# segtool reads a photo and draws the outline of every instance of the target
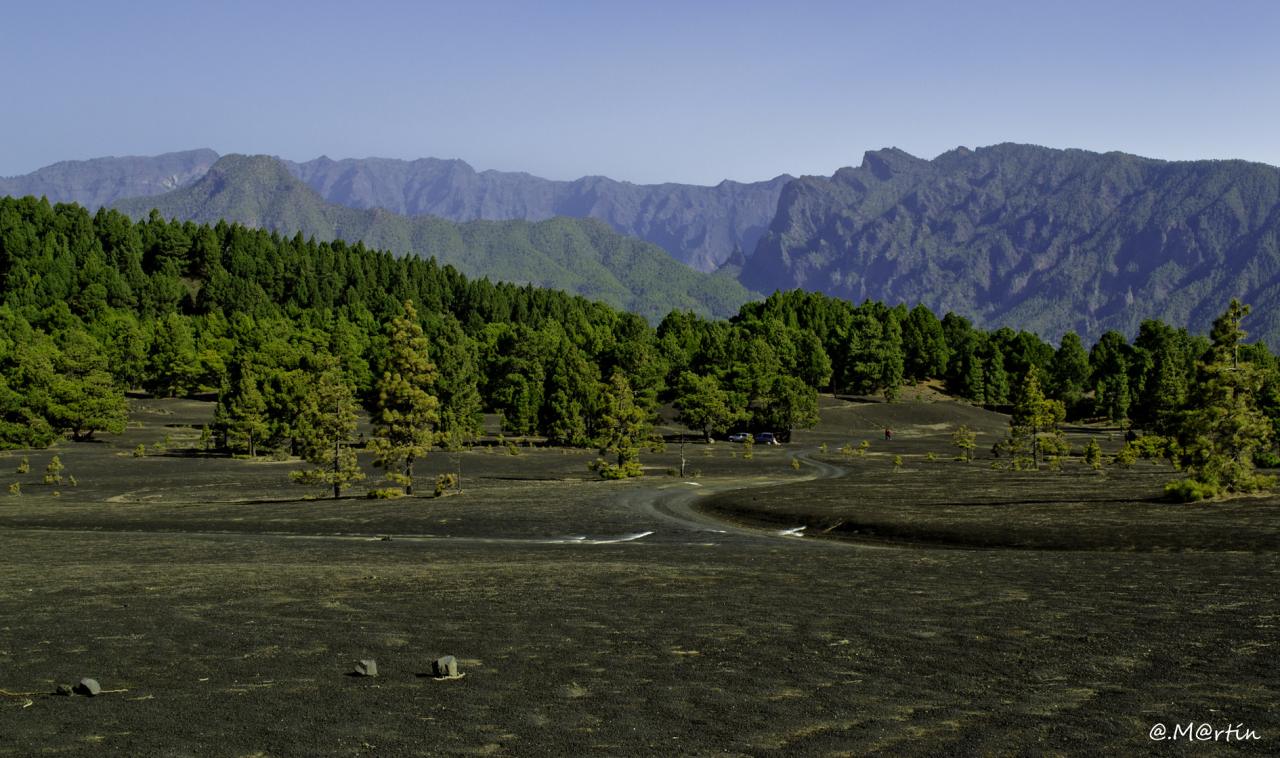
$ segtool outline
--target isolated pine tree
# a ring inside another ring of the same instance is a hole
[[[1010,429],[1003,446],[1012,459],[1014,468],[1021,468],[1024,464],[1036,469],[1047,454],[1056,457],[1065,453],[1065,442],[1057,426],[1065,417],[1065,408],[1062,401],[1047,399],[1044,395],[1034,369],[1024,376],[1009,422]]]
[[[642,449],[655,447],[653,432],[648,413],[636,403],[630,384],[624,375],[619,371],[613,374],[603,393],[602,400],[602,414],[597,425],[598,433],[597,443],[601,454],[613,457],[615,462],[599,460],[594,465],[603,477],[617,479],[641,476],[643,472],[639,460],[639,454]]]
[[[356,428],[357,405],[350,383],[335,364],[314,373],[310,376],[312,391],[303,398],[295,424],[300,453],[314,468],[293,472],[293,479],[302,484],[318,484],[331,486],[334,499],[340,498],[342,489],[365,478],[350,442]]]
[[[388,338],[388,356],[383,376],[376,381],[377,398],[372,416],[374,431],[368,447],[376,455],[375,464],[385,469],[390,480],[404,487],[406,495],[413,493],[413,466],[416,461],[426,456],[430,448],[438,418],[438,400],[432,393],[437,373],[429,358],[429,345],[423,333],[416,310],[411,301],[405,301],[403,314],[392,321]]]

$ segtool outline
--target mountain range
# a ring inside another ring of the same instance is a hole
[[[307,162],[280,161],[289,171],[329,202],[358,209],[378,208],[408,216],[430,215],[455,221],[490,220],[542,221],[558,216],[602,219],[620,233],[655,243],[676,259],[702,272],[715,271],[738,251],[751,251],[772,219],[783,187],[792,177],[783,175],[764,182],[744,183],[726,180],[714,186],[678,184],[639,185],[596,175],[571,181],[555,181],[520,172],[477,171],[463,161],[426,158],[410,161],[377,158],[333,160],[323,157]],[[187,185],[200,178],[219,157],[215,151],[204,149],[150,157],[107,158],[61,162],[20,177],[0,178],[0,194],[46,196],[53,202],[75,202],[92,209],[128,198],[158,195]]]
[[[1280,168],[1241,161],[1166,162],[1129,155],[1006,144],[973,150],[959,148],[927,161],[893,148],[866,153],[860,167],[840,169],[831,177],[804,177],[786,185],[773,222],[742,270],[741,282],[760,291],[801,287],[857,301],[866,299],[925,304],[938,313],[954,310],[986,328],[1010,324],[1055,339],[1069,328],[1092,340],[1110,328],[1132,335],[1144,318],[1156,318],[1204,333],[1232,295],[1254,305],[1254,315],[1245,324],[1252,334],[1280,346]]]
[[[689,310],[710,316],[727,317],[756,295],[747,291],[730,275],[701,273],[681,264],[655,245],[620,234],[598,219],[557,217],[543,221],[473,221],[460,223],[433,216],[406,217],[380,208],[355,209],[328,202],[291,173],[288,166],[274,157],[229,155],[218,159],[203,176],[186,186],[158,195],[116,201],[112,206],[136,218],[146,218],[154,209],[164,217],[212,224],[222,220],[327,241],[340,239],[403,255],[432,256],[468,275],[566,290],[658,320],[672,309]]]
[[[1233,295],[1255,306],[1246,325],[1252,335],[1280,346],[1280,168],[1241,161],[1162,161],[1124,154],[1003,144],[971,150],[961,147],[927,161],[894,148],[867,152],[859,166],[842,168],[829,177],[808,176],[748,184],[725,181],[713,188],[674,184],[636,185],[595,176],[561,183],[525,174],[475,170],[459,160],[318,159],[304,163],[228,156],[220,162],[212,151],[59,163],[23,177],[0,179],[0,193],[41,194],[90,206],[119,203],[136,215],[155,205],[168,215],[201,220],[222,218],[325,239],[341,237],[406,253],[436,254],[470,274],[547,284],[594,296],[653,316],[670,305],[723,315],[751,293],[799,287],[850,299],[926,304],[936,312],[956,311],[984,328],[1012,325],[1055,340],[1069,328],[1091,341],[1110,328],[1132,335],[1143,318],[1156,318],[1203,333]],[[683,267],[667,268],[639,238],[657,244],[673,258],[717,275],[702,280]],[[473,218],[544,219],[557,219],[471,226]]]

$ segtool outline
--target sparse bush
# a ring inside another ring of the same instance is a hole
[[[893,459],[893,464],[896,470],[900,469],[903,464],[903,459],[901,455],[895,455]]]
[[[847,457],[851,457],[855,454],[855,450],[851,443],[847,443],[841,447],[839,451],[843,456]]]
[[[71,487],[78,487],[78,481],[74,475],[68,475],[68,482]]]
[[[825,454],[827,453],[829,448],[827,443],[822,443],[819,447],[819,452]]]
[[[146,453],[146,448],[145,444],[138,444],[132,452],[132,457],[138,458],[145,457]]]
[[[21,487],[20,483],[15,481],[11,483],[8,487],[8,491],[10,495],[15,496],[21,495]]]
[[[450,490],[455,489],[458,483],[457,476],[453,473],[443,473],[436,477],[434,492],[434,497],[440,497]]]
[[[1131,443],[1126,443],[1115,455],[1113,460],[1115,464],[1125,468],[1131,467],[1137,461],[1138,455],[1138,449]]]
[[[791,460],[790,465],[793,470],[800,470],[801,464],[798,459],[793,457]]]
[[[926,455],[926,460],[932,461],[936,460],[936,454],[930,450]]]
[[[955,431],[952,436],[953,445],[960,451],[956,458],[962,460],[968,462],[973,460],[976,447],[976,434],[965,425],[961,425]]]
[[[369,499],[378,499],[382,500],[397,499],[405,496],[404,488],[398,487],[383,488],[373,489],[368,492],[366,496]]]
[[[1101,449],[1096,439],[1091,439],[1084,451],[1084,463],[1096,471],[1101,470],[1103,466]]]
[[[1169,482],[1165,487],[1165,493],[1168,498],[1177,502],[1194,502],[1213,498],[1220,494],[1220,490],[1216,483],[1202,482],[1187,478]]]
[[[28,456],[23,456],[18,465],[16,471],[17,474],[27,474],[30,470],[30,464]]]
[[[278,462],[288,461],[291,457],[288,451],[284,449],[277,449],[270,452],[270,460]]]
[[[858,447],[857,454],[859,457],[863,457],[870,448],[871,444],[869,440],[863,440]]]
[[[47,485],[62,484],[62,472],[65,468],[61,461],[59,456],[54,455],[51,459],[46,467],[43,481]]]
[[[512,456],[519,456],[520,452],[517,446],[514,442],[508,442],[506,446],[507,453]]]
[[[754,456],[754,439],[751,437],[747,437],[743,444],[743,449],[742,458],[745,460],[752,460]]]
[[[596,472],[602,479],[618,480],[642,476],[643,471],[639,463],[634,461],[629,461],[619,465],[598,458],[588,465],[589,469]]]

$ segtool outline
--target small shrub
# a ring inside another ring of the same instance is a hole
[[[1091,439],[1084,451],[1084,463],[1095,471],[1101,470],[1103,466],[1101,449],[1096,439]]]
[[[1219,489],[1216,484],[1201,482],[1188,478],[1169,482],[1165,487],[1165,496],[1176,502],[1193,502],[1215,498],[1219,493]]]
[[[62,463],[59,456],[54,455],[46,466],[43,483],[52,485],[62,483],[62,472],[65,467]]]
[[[896,469],[900,469],[903,464],[903,460],[901,455],[895,455],[893,459],[893,464]]]
[[[851,457],[855,454],[855,450],[851,443],[847,443],[841,447],[839,451],[843,456],[847,457]]]
[[[1127,468],[1135,464],[1138,458],[1139,450],[1131,443],[1127,443],[1114,455],[1114,463],[1122,467]]]
[[[399,487],[390,487],[386,488],[372,489],[365,496],[369,499],[377,499],[382,500],[397,499],[405,496],[404,489]]]
[[[510,442],[506,444],[507,453],[512,456],[519,456],[520,452],[517,446],[514,442]]]
[[[960,425],[955,431],[952,436],[953,445],[960,451],[956,459],[967,461],[972,461],[974,457],[974,451],[976,448],[976,434],[965,425]]]
[[[138,444],[132,452],[132,457],[139,458],[146,456],[146,448],[145,444]]]
[[[8,487],[8,493],[12,496],[17,496],[21,495],[21,487],[20,483],[15,481],[11,483]]]
[[[270,454],[270,460],[277,462],[281,462],[289,460],[291,456],[290,456],[288,451],[283,449],[272,450]]]
[[[801,464],[798,459],[793,457],[791,460],[790,465],[793,470],[800,470]]]
[[[936,454],[930,450],[926,455],[926,460],[932,461],[936,460]]]
[[[825,454],[827,453],[829,448],[827,443],[822,443],[819,447],[819,452]]]
[[[865,456],[866,452],[870,449],[871,445],[869,440],[863,440],[859,445],[857,451],[857,455],[861,457]]]
[[[78,487],[78,481],[74,475],[68,475],[68,482],[71,487]]]
[[[61,492],[56,490],[52,492],[53,497],[58,498],[60,498],[61,494]]]
[[[18,465],[16,471],[17,474],[27,474],[30,470],[30,464],[28,456],[23,456]]]
[[[458,483],[457,476],[453,473],[445,473],[438,475],[435,482],[434,493],[434,497],[440,497],[450,490],[455,489]]]
[[[601,478],[611,480],[619,480],[642,476],[643,471],[638,462],[630,462],[618,465],[599,458],[588,464],[588,468],[598,473]]]

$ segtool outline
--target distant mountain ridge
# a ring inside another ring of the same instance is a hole
[[[832,177],[803,177],[788,184],[780,197],[777,215],[741,271],[741,282],[763,292],[801,287],[857,301],[922,302],[937,312],[956,311],[987,329],[1008,324],[1056,339],[1069,328],[1092,340],[1109,328],[1132,335],[1143,318],[1157,318],[1204,333],[1232,295],[1254,304],[1254,316],[1245,324],[1252,334],[1280,346],[1280,168],[1241,161],[1168,162],[1128,155],[1005,144],[974,150],[959,148],[929,161],[892,149],[867,152],[860,167],[839,169]]]
[[[333,160],[323,157],[307,162],[281,161],[289,171],[330,202],[358,209],[380,208],[406,216],[432,215],[455,221],[488,220],[546,220],[556,216],[602,219],[619,232],[657,244],[677,259],[701,271],[715,271],[738,250],[752,250],[774,215],[782,188],[792,177],[784,175],[763,182],[743,183],[726,180],[715,186],[676,184],[639,185],[596,176],[570,181],[550,180],[519,172],[477,171],[464,161],[426,158],[411,161],[377,158]],[[58,163],[24,176],[0,179],[0,194],[46,196],[54,202],[76,202],[92,209],[128,198],[156,195],[185,186],[200,178],[220,156],[208,149],[152,157],[108,158]]]
[[[221,220],[327,241],[339,239],[405,255],[431,256],[471,276],[549,287],[587,296],[656,319],[677,308],[719,317],[729,316],[754,296],[731,276],[700,273],[678,262],[655,245],[617,233],[601,220],[558,217],[544,221],[475,221],[459,223],[433,216],[406,217],[380,208],[360,210],[328,202],[291,173],[283,161],[268,156],[224,155],[196,182],[164,194],[117,201],[113,206],[136,218],[147,217],[153,208],[166,217],[209,223]]]
[[[58,162],[22,176],[0,178],[0,195],[48,197],[51,202],[74,202],[93,210],[127,197],[155,195],[187,185],[204,175],[219,157],[212,149],[198,149],[152,156],[106,157],[87,160]]]
[[[655,243],[681,261],[701,271],[712,271],[724,263],[736,249],[751,250],[773,217],[783,186],[793,178],[786,174],[764,182],[742,183],[726,180],[715,186],[675,184],[639,185],[598,176],[585,177],[572,181],[548,180],[525,173],[490,171],[478,172],[461,160],[422,159],[407,161],[374,158],[338,160],[321,158],[303,163],[284,162],[292,172],[329,201],[355,208],[382,208],[405,215],[433,215],[457,221],[519,219],[537,221],[559,216],[603,219],[619,232]]]

